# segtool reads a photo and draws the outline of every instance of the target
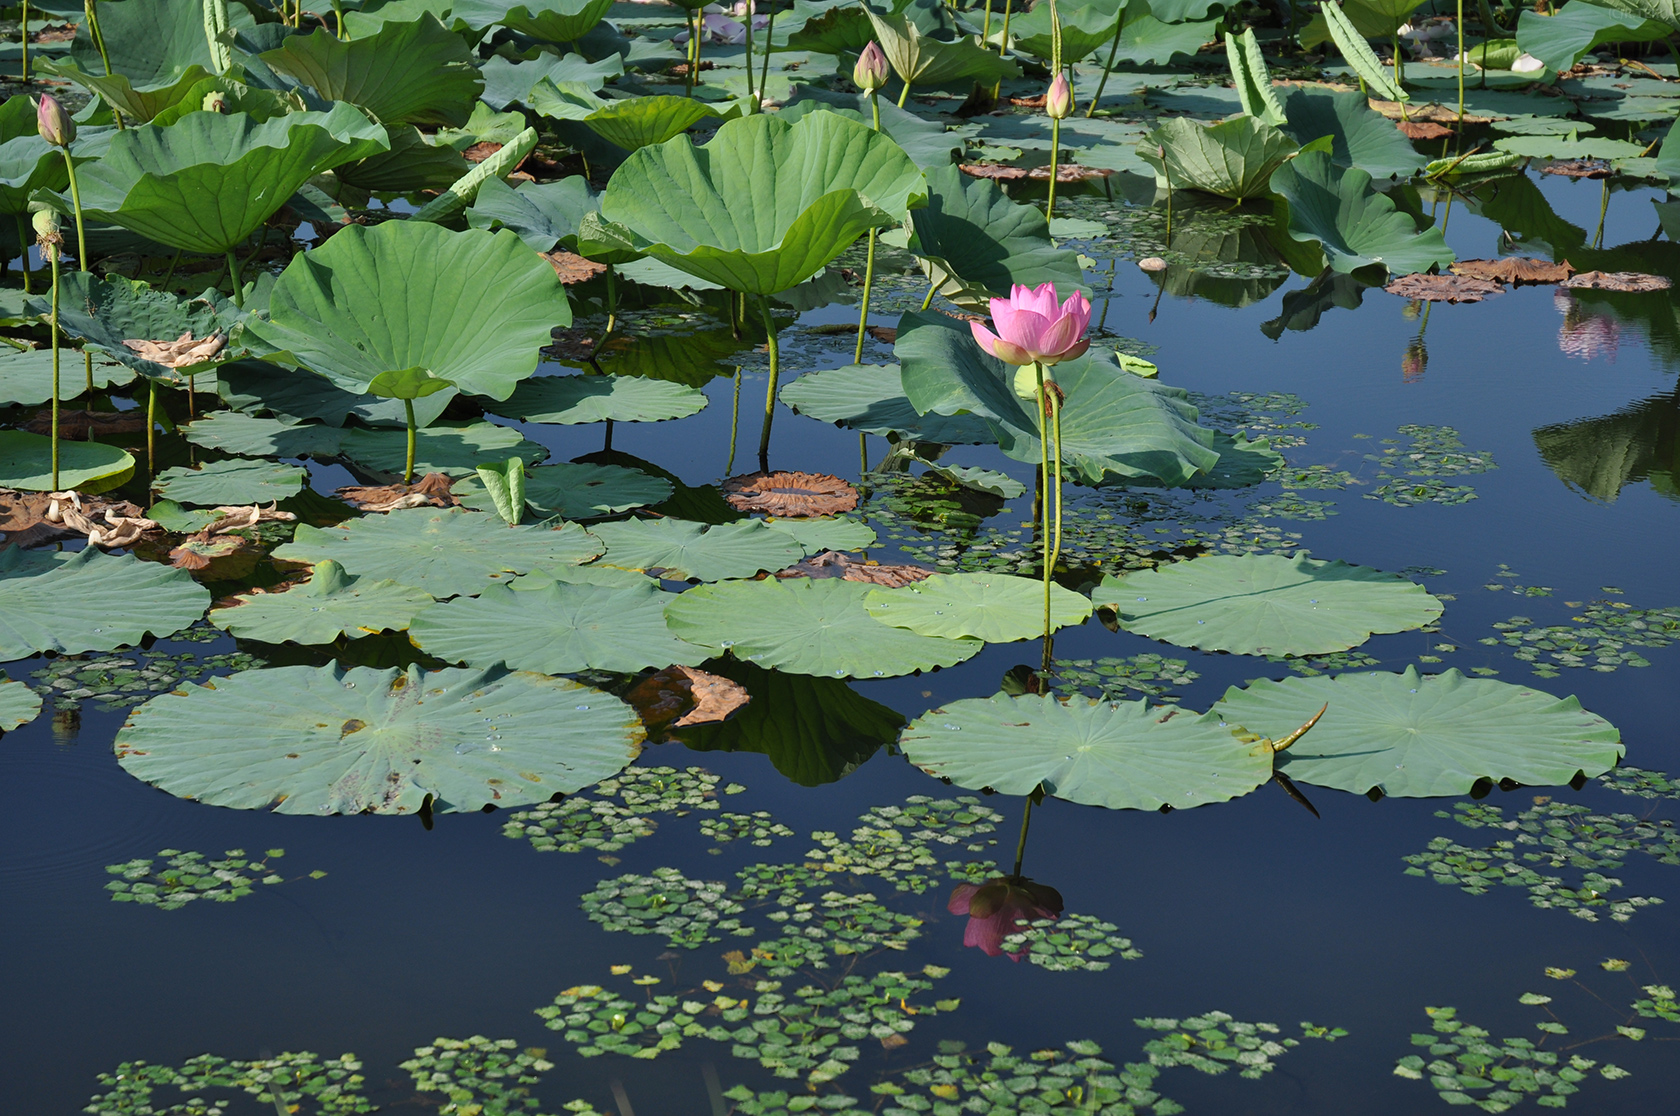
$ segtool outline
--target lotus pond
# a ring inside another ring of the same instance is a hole
[[[38,1114],[647,1113],[1411,1113],[1456,1106],[1662,1112],[1680,1087],[1679,686],[1679,301],[1676,9],[1667,2],[1257,5],[1207,0],[768,2],[730,8],[585,0],[46,0],[0,11],[0,509],[0,1070],[7,1112]]]

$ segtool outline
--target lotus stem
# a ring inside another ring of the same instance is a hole
[[[52,285],[51,300],[52,392],[51,407],[51,478],[52,492],[60,491],[59,448],[60,394],[59,295],[59,257],[56,245],[48,244],[46,248],[51,262]]]
[[[148,478],[155,476],[155,433],[158,396],[158,385],[156,380],[148,377],[147,422],[147,456]]]
[[[1593,240],[1593,249],[1598,250],[1601,246],[1608,204],[1610,180],[1607,176],[1601,183],[1601,203],[1598,221]]]
[[[1009,27],[1012,10],[1012,0],[1005,0],[999,49],[1000,57],[1007,54],[1009,41]]]
[[[877,235],[877,229],[871,228],[868,235],[866,266],[854,355],[854,364],[861,363],[870,306]],[[875,130],[880,131],[880,118],[878,93],[872,89],[870,94]]]
[[[989,41],[991,18],[992,20],[992,0],[985,0],[982,37],[982,43]]]
[[[758,90],[760,101],[767,99],[768,83],[768,72],[770,64],[770,57],[773,47],[773,39],[774,21],[776,13],[776,0],[769,0],[768,5],[766,40],[760,80]]]
[[[1125,6],[1121,7],[1117,24],[1109,55],[1104,67],[1103,73],[1094,97],[1088,106],[1086,117],[1091,118],[1098,103],[1101,99],[1116,58],[1125,24]]]
[[[693,58],[691,69],[694,84],[700,84],[698,74],[700,65],[703,39],[705,33],[704,20],[704,8],[695,10],[695,31],[692,44]]]
[[[1046,215],[1047,221],[1053,218],[1053,211],[1057,178],[1059,157],[1059,143],[1060,119],[1052,118],[1052,142],[1048,193]]]
[[[107,77],[113,73],[106,46],[98,20],[96,0],[85,0],[84,9],[90,32],[99,54]]]
[[[756,106],[758,99],[754,89],[753,60],[754,37],[753,32],[753,0],[747,0],[745,8],[745,44],[747,91],[749,102]]]
[[[910,91],[911,85],[907,79],[903,84],[903,87],[896,103],[898,107],[903,108],[906,103]]]
[[[1012,876],[1018,877],[1021,875],[1034,800],[1033,794],[1029,794],[1026,799]]]
[[[405,468],[403,481],[405,485],[412,483],[416,452],[416,439],[417,423],[412,399],[405,399],[404,403],[407,431]]]
[[[760,294],[759,301],[767,332],[767,347],[769,359],[769,377],[766,390],[765,409],[759,451],[759,460],[761,471],[768,473],[768,454],[779,376],[779,351],[776,329],[768,299]]]
[[[690,40],[687,45],[686,58],[685,89],[685,96],[692,96],[693,87],[695,83],[697,64],[695,49],[697,34],[694,29],[696,13],[690,12],[689,32]]]
[[[726,477],[733,475],[733,463],[736,451],[742,376],[741,366],[737,366],[734,376],[732,412],[729,449],[728,457],[724,473]]]
[[[160,285],[161,289],[167,289],[169,283],[179,263],[183,253],[183,249],[178,249]]]
[[[860,467],[860,483],[864,481],[868,473],[867,434],[860,430],[859,435]]]
[[[931,283],[929,288],[921,304],[920,310],[926,311],[930,306],[937,287],[937,281]]]
[[[1457,10],[1456,25],[1458,52],[1457,60],[1458,124],[1461,130],[1464,118],[1464,56],[1465,52],[1464,41],[1463,10],[1464,12],[1463,0],[1457,0]]]
[[[85,224],[82,205],[79,196],[79,186],[74,163],[67,145],[61,149],[66,164],[77,232],[78,270],[84,273],[89,270],[89,264],[85,233]]]
[[[20,249],[23,290],[26,294],[32,293],[30,276],[29,245],[29,239],[24,214],[20,211],[15,216]]]
[[[608,316],[603,341],[614,331],[616,320],[616,296],[615,267],[608,263],[606,271],[606,287]]]
[[[226,257],[230,279],[233,291],[233,301],[237,307],[243,308],[242,284],[239,264],[235,252],[230,248],[226,253]]]
[[[27,83],[29,79],[29,55],[28,51],[29,35],[27,27],[29,16],[29,7],[28,0],[22,0],[22,5],[20,35],[22,56],[20,81]]]

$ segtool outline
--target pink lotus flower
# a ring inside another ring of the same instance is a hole
[[[1091,302],[1077,290],[1058,306],[1054,283],[1046,283],[1035,289],[1016,284],[1008,299],[990,299],[991,315],[996,334],[979,322],[970,322],[973,338],[985,351],[1009,364],[1027,365],[1035,362],[1050,365],[1084,355],[1090,343],[1085,336],[1091,317]]]
[[[1063,900],[1055,889],[1020,876],[1000,876],[981,884],[963,884],[954,889],[948,903],[950,913],[969,915],[963,943],[966,947],[977,947],[989,956],[1003,955],[1003,940],[1022,924],[1042,919],[1056,919],[1063,909]],[[1008,955],[1015,962],[1027,952],[1023,950]]]
[[[1047,116],[1056,120],[1066,119],[1073,113],[1074,101],[1071,88],[1065,74],[1058,73],[1045,95],[1045,108]]]

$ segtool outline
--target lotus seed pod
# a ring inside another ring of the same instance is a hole
[[[34,230],[40,239],[57,238],[60,231],[60,220],[57,212],[49,208],[42,207],[34,211],[31,219]]]
[[[861,53],[853,71],[853,81],[862,91],[872,93],[885,86],[890,75],[887,59],[878,43],[871,41]]]
[[[1072,115],[1074,108],[1074,102],[1072,92],[1065,74],[1058,73],[1045,96],[1045,112],[1051,118],[1057,120],[1065,119]]]
[[[50,95],[43,94],[37,103],[37,117],[39,135],[53,146],[66,147],[75,140],[77,132],[75,123],[59,101]]]

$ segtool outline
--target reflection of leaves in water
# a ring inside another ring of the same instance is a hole
[[[1332,308],[1359,309],[1364,291],[1369,287],[1351,274],[1326,269],[1304,288],[1286,293],[1282,296],[1279,316],[1264,323],[1260,327],[1263,334],[1276,341],[1284,330],[1306,331],[1315,327],[1326,311]]]
[[[189,652],[171,655],[168,651],[135,649],[123,652],[61,656],[48,661],[30,674],[35,686],[57,710],[77,709],[83,701],[92,701],[101,712],[126,709],[179,687],[182,680],[199,680],[210,674],[232,673],[264,664],[263,660],[241,651],[202,656]],[[222,634],[211,628],[193,628],[171,637],[175,641],[209,642]]]
[[[1644,399],[1609,415],[1544,426],[1533,431],[1533,439],[1543,459],[1566,485],[1593,499],[1612,504],[1626,485],[1648,480],[1658,493],[1670,499],[1680,499],[1675,473],[1680,467],[1680,394],[1663,394]]]

